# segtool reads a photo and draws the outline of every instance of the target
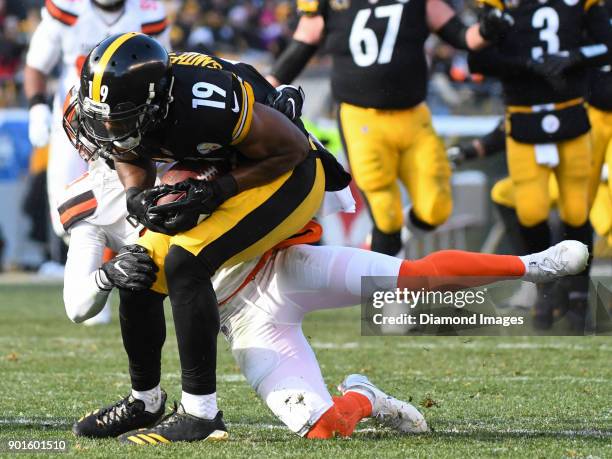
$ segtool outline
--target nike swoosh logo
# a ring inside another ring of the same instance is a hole
[[[233,94],[234,98],[234,107],[232,108],[232,112],[237,113],[239,112],[239,106],[237,98],[235,91]]]
[[[123,275],[126,277],[130,277],[128,275],[120,265],[120,263],[119,261],[114,264],[114,265],[117,270]]]

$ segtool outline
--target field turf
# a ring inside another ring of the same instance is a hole
[[[358,308],[316,313],[306,319],[305,330],[320,360],[330,390],[349,372],[363,372],[391,394],[410,400],[422,410],[434,432],[416,437],[401,437],[367,422],[360,424],[352,440],[306,441],[287,431],[245,383],[223,340],[220,344],[218,394],[232,440],[215,444],[188,444],[146,448],[125,447],[112,440],[98,441],[75,439],[70,432],[72,422],[86,412],[120,398],[129,392],[126,357],[123,352],[115,310],[112,325],[92,328],[72,324],[64,315],[59,286],[1,285],[0,298],[0,456],[8,456],[7,442],[19,439],[68,440],[69,454],[87,457],[169,456],[182,457],[335,457],[612,457],[612,342],[609,337],[524,338],[360,337]],[[172,325],[169,320],[162,385],[172,400],[180,396],[177,350]]]

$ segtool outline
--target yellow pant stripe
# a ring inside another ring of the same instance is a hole
[[[116,50],[124,43],[131,38],[139,34],[135,32],[129,32],[131,33],[126,33],[116,38],[108,47],[104,52],[99,61],[95,67],[92,88],[92,99],[96,102],[101,102],[101,94],[102,78],[108,64]]]

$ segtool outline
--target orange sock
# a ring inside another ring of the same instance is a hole
[[[103,256],[103,261],[101,262],[105,263],[111,260],[117,254],[113,250],[107,247],[104,249]]]
[[[362,419],[371,415],[372,410],[372,406],[368,398],[361,394],[354,392],[348,392],[344,395],[339,397],[333,397],[334,405],[323,414],[306,435],[307,439],[330,439],[337,435],[347,437],[352,434],[358,422]]]
[[[419,260],[403,260],[398,279],[398,287],[416,289],[422,288],[433,289],[451,285],[455,288],[471,287],[488,284],[495,278],[499,280],[522,276],[525,272],[525,265],[518,256],[485,254],[455,250],[443,250],[431,254]]]

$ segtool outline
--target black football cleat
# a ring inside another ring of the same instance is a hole
[[[227,430],[222,418],[223,414],[220,410],[215,418],[211,420],[198,418],[185,412],[182,405],[177,408],[176,403],[173,412],[165,417],[161,422],[154,427],[136,430],[124,434],[118,437],[119,441],[126,444],[145,445],[153,445],[177,442],[212,441],[220,441],[227,440],[229,437]]]
[[[134,398],[131,394],[111,406],[96,410],[80,418],[73,426],[72,430],[75,436],[80,436],[94,438],[104,438],[115,437],[135,429],[150,427],[156,424],[163,416],[165,410],[166,394],[162,389],[162,398],[161,405],[158,411],[154,413],[147,412],[143,401]]]

